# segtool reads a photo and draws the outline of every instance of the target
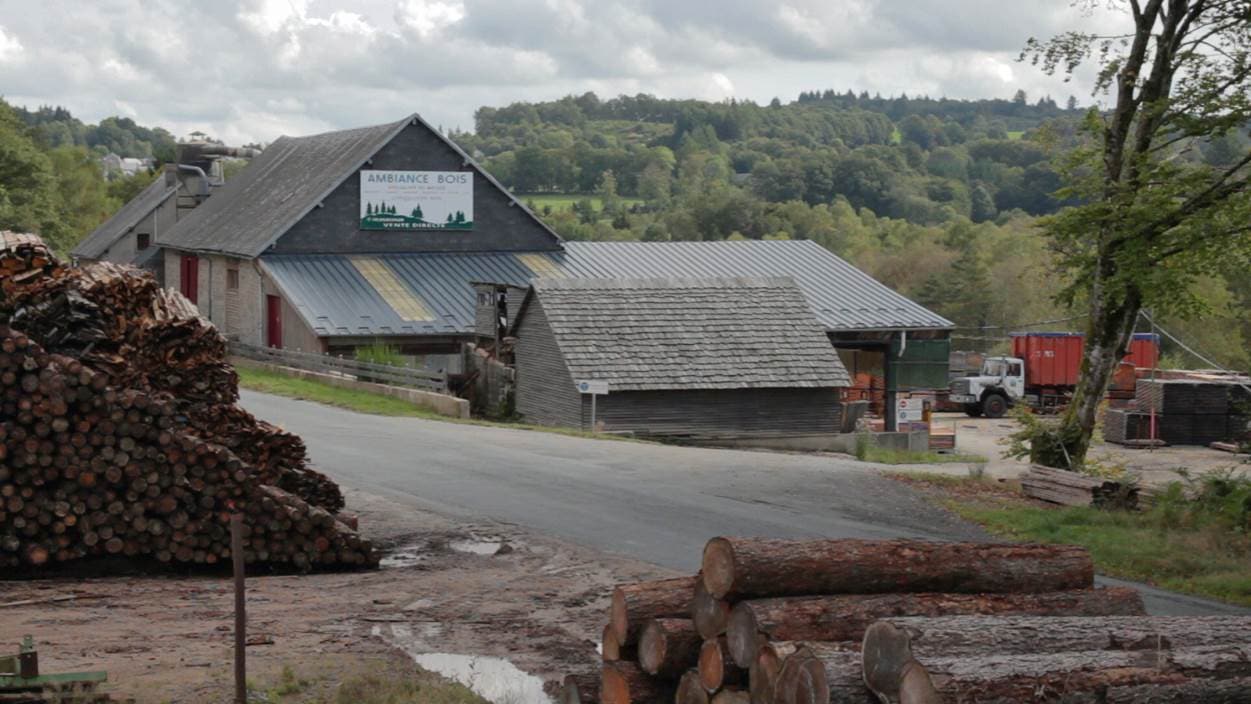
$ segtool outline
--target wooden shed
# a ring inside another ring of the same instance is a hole
[[[517,409],[528,423],[591,429],[591,397],[578,390],[581,381],[607,383],[608,394],[596,397],[596,430],[697,438],[805,435],[837,432],[842,417],[838,389],[849,384],[848,374],[796,283],[788,277],[675,279],[538,279],[533,283],[511,328],[516,341]]]

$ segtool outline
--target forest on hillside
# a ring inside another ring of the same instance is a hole
[[[1087,110],[1070,97],[1062,107],[1049,97],[1032,100],[1020,90],[1009,100],[961,100],[878,96],[828,90],[801,94],[794,102],[752,103],[662,99],[643,95],[602,100],[592,93],[546,102],[479,108],[474,131],[449,134],[568,240],[626,240],[811,239],[958,323],[956,349],[1003,349],[1005,334],[1033,322],[1065,319],[1036,329],[1081,330],[1082,321],[1052,299],[1064,279],[1034,224],[1065,206],[1054,161],[1072,147]],[[1251,275],[1233,269],[1204,272],[1197,284],[1208,308],[1189,320],[1159,320],[1161,324],[1224,365],[1251,368]],[[1180,146],[1177,157],[1220,166],[1244,150],[1249,139],[1245,129],[1214,140]],[[1166,341],[1169,364],[1201,367],[1200,361]]]
[[[1038,321],[1063,320],[1037,329],[1081,329],[1081,320],[1051,297],[1065,279],[1034,224],[1065,206],[1053,162],[1071,146],[1086,111],[1071,97],[1061,106],[1049,97],[1032,99],[1021,91],[1008,100],[953,100],[824,90],[766,104],[663,99],[643,94],[602,99],[592,93],[549,101],[477,109],[474,132],[453,131],[448,135],[525,201],[563,237],[572,240],[626,240],[811,239],[958,323],[956,349],[1002,349],[1005,333]],[[14,108],[0,101],[0,228],[38,231],[64,252],[141,189],[152,176],[104,181],[97,158],[105,153],[172,160],[176,143],[168,131],[116,117],[84,124],[63,107]],[[1218,268],[1201,274],[1197,286],[1208,307],[1191,319],[1159,322],[1222,364],[1251,369],[1251,275]],[[1247,146],[1246,129],[1177,149],[1178,157],[1220,165]],[[1198,360],[1166,342],[1167,363],[1201,367]]]

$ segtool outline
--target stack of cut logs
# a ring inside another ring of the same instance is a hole
[[[0,567],[41,565],[107,555],[144,556],[167,562],[214,564],[230,557],[229,513],[244,513],[246,560],[310,569],[319,567],[376,565],[377,559],[370,543],[334,516],[343,506],[342,492],[329,478],[308,468],[304,442],[237,407],[237,377],[227,361],[225,340],[181,294],[161,289],[150,275],[130,267],[104,263],[75,268],[62,266],[37,237],[0,232]]]
[[[561,693],[561,704],[667,702],[682,704],[781,704],[1064,701],[1069,702],[1251,702],[1251,617],[1146,618],[1140,595],[1131,588],[1093,588],[1093,565],[1085,549],[1071,546],[847,540],[794,541],[720,537],[706,544],[700,575],[621,586],[613,594],[609,623],[603,630],[601,671],[567,675]]]

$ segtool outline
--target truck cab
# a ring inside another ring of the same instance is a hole
[[[985,416],[991,418],[1001,418],[1013,404],[1021,402],[1025,394],[1025,364],[1023,359],[1014,357],[988,357],[984,361],[979,375],[957,378],[951,382],[949,400],[954,403],[962,404],[966,414],[972,417]]]

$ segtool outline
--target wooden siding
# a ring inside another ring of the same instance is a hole
[[[540,301],[536,299],[531,301],[518,330],[518,339],[515,349],[516,365],[516,408],[525,422],[549,426],[580,427],[580,395],[575,388],[574,382],[558,347]]]
[[[633,432],[645,435],[697,436],[742,436],[761,435],[774,436],[839,432],[842,409],[837,389],[778,388],[764,389],[638,391],[611,393],[597,400],[597,424],[606,432]],[[590,397],[583,399],[583,428],[590,428]]]

